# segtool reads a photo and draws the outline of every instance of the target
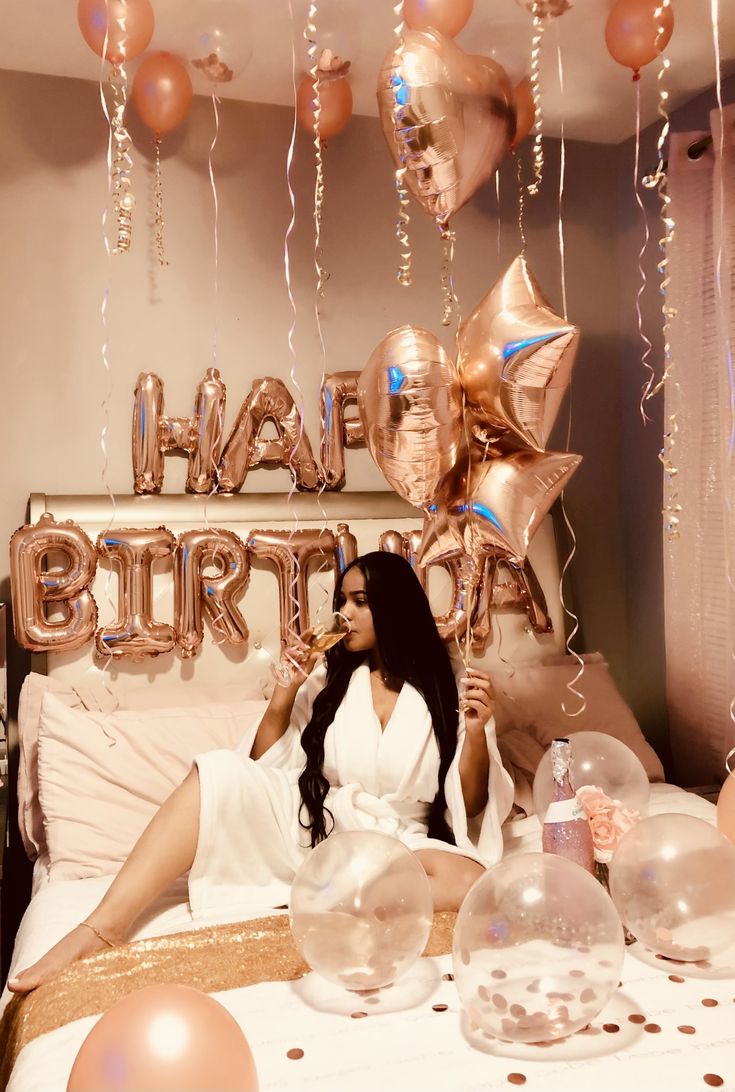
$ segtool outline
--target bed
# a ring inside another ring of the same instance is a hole
[[[211,993],[237,1018],[253,1049],[262,1089],[372,1090],[379,1086],[414,1090],[502,1088],[520,1084],[548,1092],[664,1085],[674,1092],[735,1085],[733,1010],[735,950],[710,963],[675,966],[634,945],[627,950],[620,988],[586,1031],[550,1045],[513,1045],[484,1039],[465,1019],[451,977],[451,916],[437,915],[428,952],[395,987],[367,996],[348,993],[307,972],[290,942],[285,913],[248,892],[211,912],[209,920],[192,921],[183,878],[149,909],[129,945],[69,969],[56,985],[22,1003],[3,993],[3,1082],[10,1092],[63,1092],[76,1052],[98,1016],[111,1003],[110,983],[124,971],[133,989],[149,984],[151,974],[197,985]],[[254,565],[244,604],[251,635],[246,646],[227,647],[206,636],[198,656],[186,660],[172,652],[138,664],[122,661],[102,667],[88,647],[35,660],[21,700],[20,824],[26,850],[35,860],[32,898],[17,935],[10,973],[33,961],[94,907],[151,811],[187,769],[192,755],[211,746],[236,746],[244,724],[262,705],[271,680],[269,666],[278,651],[278,591],[273,569],[266,563]],[[584,727],[610,731],[636,750],[652,781],[651,813],[680,811],[714,822],[713,805],[662,781],[663,771],[618,694],[600,654],[587,657],[581,684],[586,710],[572,721],[560,709],[578,665],[565,655],[554,532],[549,522],[536,535],[530,557],[553,629],[539,634],[512,590],[493,612],[493,638],[483,658],[497,682],[499,746],[516,784],[516,813],[504,826],[506,855],[538,850],[541,830],[529,803],[533,769],[551,738]],[[390,494],[296,496],[290,508],[280,496],[118,498],[115,527],[167,527],[175,534],[198,526],[225,527],[245,539],[252,528],[335,527],[346,521],[362,552],[374,548],[386,530],[407,534],[419,525],[414,512]],[[33,496],[31,523],[46,510],[80,525],[93,537],[110,524],[106,498]],[[195,925],[200,948],[241,953],[236,974],[186,956]],[[94,588],[102,622],[115,614],[116,580],[100,565]],[[164,563],[154,575],[155,617],[171,617],[171,573]],[[328,605],[331,573],[313,573],[308,598],[314,618]],[[446,609],[449,583],[441,571],[428,586],[437,614]]]

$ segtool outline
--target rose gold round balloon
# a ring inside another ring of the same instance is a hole
[[[352,93],[350,85],[345,76],[339,76],[335,78],[323,79],[318,80],[320,109],[319,120],[319,133],[321,140],[327,141],[344,129],[352,116]],[[314,134],[314,104],[315,96],[314,85],[311,76],[307,74],[302,79],[297,92],[296,107],[299,121],[308,132]]]
[[[251,1050],[242,1031],[227,1009],[208,995],[185,985],[158,985],[142,989],[123,998],[98,1020],[82,1044],[69,1077],[67,1092],[138,1092],[142,1089],[153,1089],[157,1092],[199,1092],[203,1089],[216,1089],[220,1092],[258,1092],[257,1074]]]
[[[432,28],[451,38],[455,37],[466,24],[472,13],[475,0],[404,0],[403,17],[407,26],[414,30],[424,30]]]
[[[467,55],[449,38],[434,30],[405,32],[400,45],[386,56],[379,76],[377,94],[383,132],[396,167],[406,167],[405,184],[427,213],[441,226],[449,220],[492,175],[510,149],[516,126],[512,89],[504,69],[489,58]]]
[[[77,10],[78,23],[83,37],[92,50],[101,57],[107,40],[105,58],[114,65],[134,59],[146,49],[152,37],[154,26],[154,15],[150,0],[79,0]]]
[[[132,95],[136,109],[142,121],[157,135],[162,135],[173,130],[183,122],[189,113],[193,92],[191,81],[185,66],[179,58],[169,52],[156,52],[144,59],[137,71],[133,82]]]
[[[621,65],[632,68],[636,74],[641,67],[651,62],[664,50],[670,39],[674,28],[674,15],[671,6],[661,7],[657,0],[617,0],[608,17],[605,29],[605,41],[611,56]]]
[[[513,147],[517,146],[531,131],[535,123],[535,108],[530,79],[526,77],[516,85],[513,93],[516,110],[516,131],[513,143]]]

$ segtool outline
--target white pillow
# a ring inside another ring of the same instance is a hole
[[[39,796],[48,851],[51,881],[116,873],[155,812],[187,774],[196,754],[215,749],[235,749],[263,712],[267,704],[263,700],[224,705],[101,713],[76,711],[50,693],[43,696],[38,743]]]

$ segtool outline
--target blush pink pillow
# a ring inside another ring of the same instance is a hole
[[[116,873],[155,812],[190,770],[195,755],[215,748],[235,749],[266,708],[264,700],[189,708],[101,713],[78,711],[49,693],[43,698],[38,739],[38,781],[51,881]]]

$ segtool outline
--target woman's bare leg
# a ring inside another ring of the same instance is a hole
[[[143,833],[103,898],[86,920],[113,944],[123,943],[131,932],[134,922],[150,903],[191,866],[195,855],[199,828],[200,793],[198,772],[195,765],[185,779],[160,808]],[[105,942],[91,929],[80,925],[65,936],[36,963],[7,982],[11,992],[26,992],[55,976],[71,962],[105,948]]]
[[[442,850],[428,849],[414,851],[428,876],[434,903],[434,911],[457,911],[469,889],[485,870],[482,865],[470,858]]]

